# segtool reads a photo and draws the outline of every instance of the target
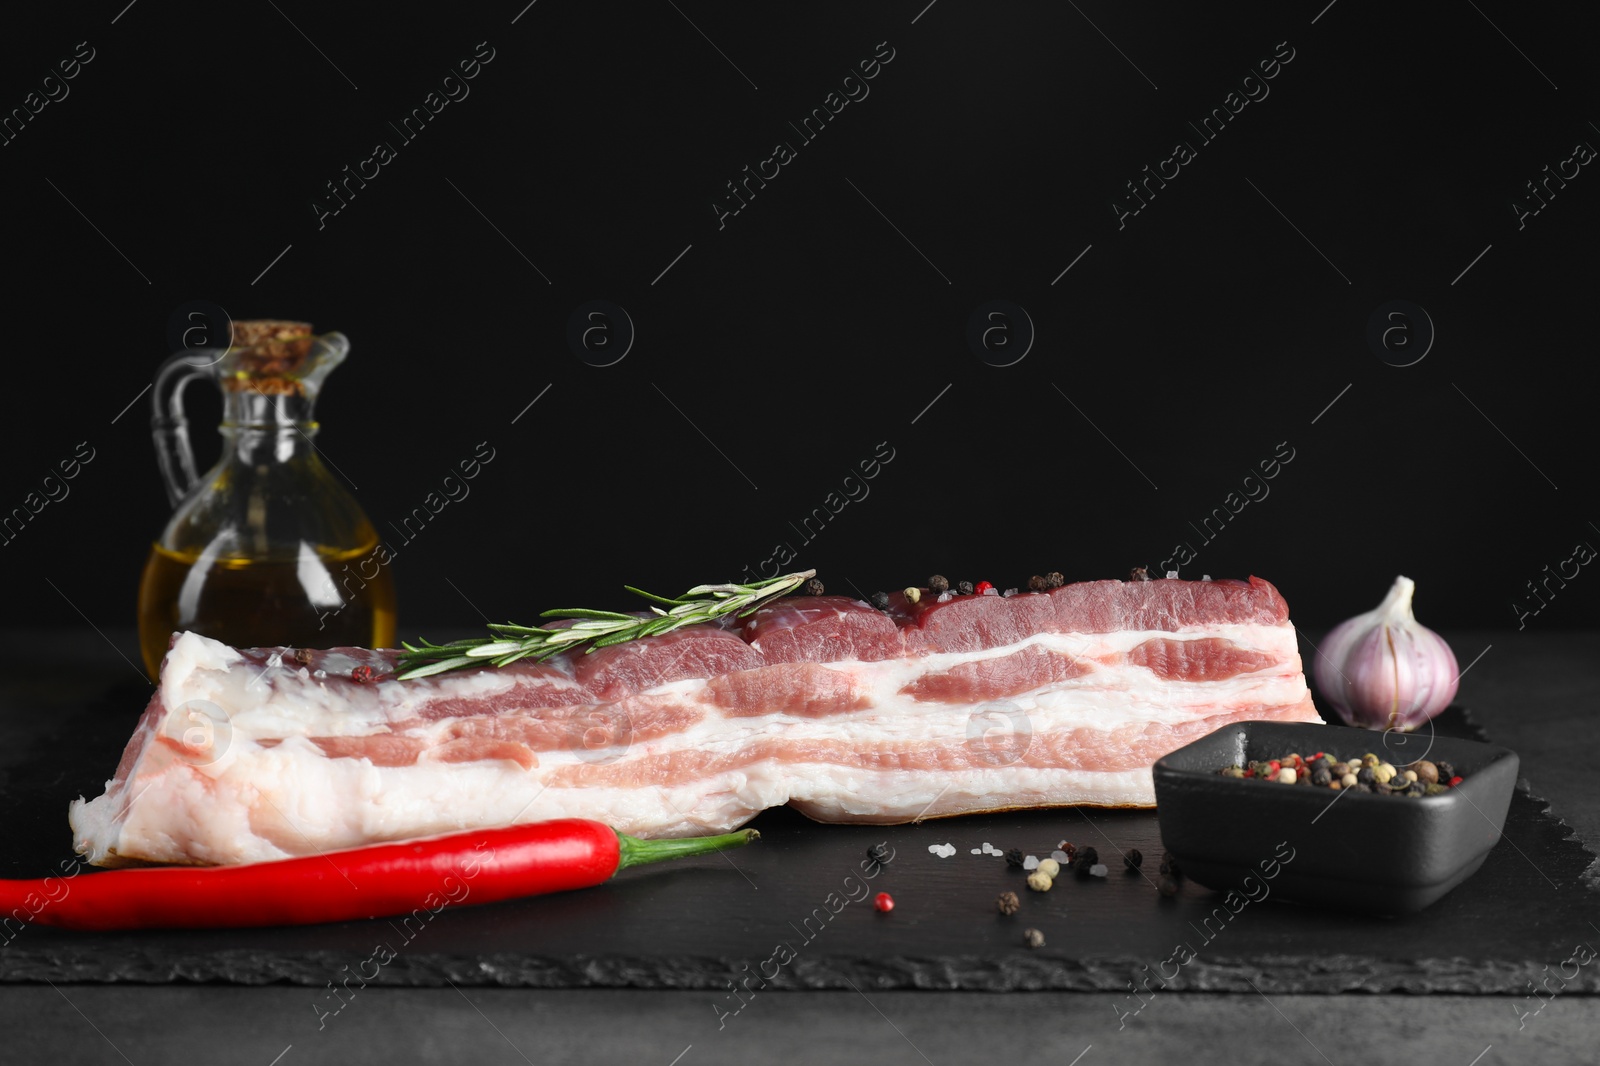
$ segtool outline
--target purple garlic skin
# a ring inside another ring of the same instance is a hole
[[[1412,612],[1413,580],[1400,575],[1380,607],[1339,624],[1324,641],[1315,659],[1313,673],[1317,686],[1340,719],[1348,725],[1377,730],[1410,732],[1440,713],[1452,702],[1458,690],[1460,674],[1454,653],[1442,637],[1417,622]]]

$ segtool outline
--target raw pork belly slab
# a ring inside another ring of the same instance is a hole
[[[394,680],[398,651],[235,649],[193,633],[178,634],[162,667],[160,684],[103,796],[70,808],[77,849],[101,865],[146,861],[220,864],[275,859],[389,840],[569,816],[597,819],[636,836],[678,836],[730,830],[767,807],[789,803],[820,822],[890,823],[1000,809],[1068,805],[1151,806],[1153,761],[1226,723],[1247,719],[1317,722],[1284,600],[1268,581],[1098,581],[1015,595],[892,597],[887,612],[845,597],[789,597],[727,626],[704,625],[548,661],[469,669],[406,682]]]

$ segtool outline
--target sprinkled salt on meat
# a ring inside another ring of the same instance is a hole
[[[869,604],[843,596],[788,597],[761,608],[744,623],[743,635],[768,663],[797,662],[881,661],[903,655],[904,641],[894,620]]]

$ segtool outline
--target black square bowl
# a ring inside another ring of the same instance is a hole
[[[1153,768],[1158,818],[1164,847],[1176,857],[1186,877],[1217,890],[1239,889],[1252,899],[1275,897],[1363,912],[1398,914],[1418,911],[1432,904],[1476,871],[1499,839],[1517,777],[1519,760],[1511,750],[1472,740],[1314,724],[1249,721],[1228,725],[1160,759]],[[1297,753],[1306,758],[1319,751],[1344,762],[1370,752],[1395,765],[1423,758],[1450,761],[1464,782],[1444,794],[1416,798],[1291,785],[1220,776],[1220,768]]]

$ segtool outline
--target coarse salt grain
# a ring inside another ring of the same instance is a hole
[[[944,858],[955,854],[956,848],[950,844],[939,844],[929,845],[929,852],[939,857]]]
[[[1038,857],[1030,854],[1025,857],[1023,863],[1023,868],[1028,871],[1036,870],[1040,861]]]
[[[1102,863],[1100,864],[1095,864],[1090,867],[1090,875],[1096,877],[1106,877],[1108,872],[1108,867]]]
[[[1052,852],[1050,857],[1055,860],[1064,867],[1069,866],[1071,861],[1068,855],[1063,850],[1056,850]]]

